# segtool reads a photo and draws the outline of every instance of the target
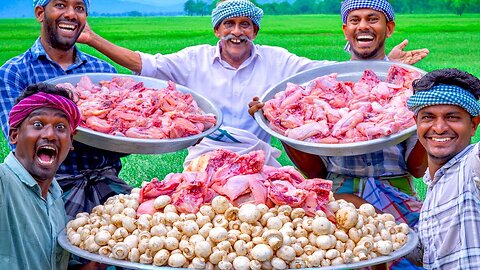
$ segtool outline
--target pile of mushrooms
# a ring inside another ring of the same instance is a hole
[[[306,216],[303,209],[283,205],[270,208],[265,205],[245,204],[236,208],[223,196],[216,196],[210,205],[203,205],[197,214],[178,213],[169,196],[161,195],[155,201],[154,206],[158,211],[154,215],[144,214],[136,216],[138,205],[139,189],[134,189],[130,195],[117,195],[108,199],[106,203],[95,207],[91,214],[81,213],[67,223],[67,236],[70,243],[92,253],[96,253],[116,259],[159,266],[184,267],[206,269],[280,269],[314,267],[347,264],[371,259],[380,256],[387,255],[406,244],[409,227],[406,223],[396,224],[391,214],[376,214],[374,207],[369,204],[364,204],[357,210],[354,205],[343,200],[335,200],[331,195],[328,207],[336,216],[336,225],[328,220],[324,212],[319,210],[314,217]]]

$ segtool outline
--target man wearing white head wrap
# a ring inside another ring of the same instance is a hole
[[[407,102],[407,106],[415,113],[418,138],[428,153],[428,166],[423,179],[428,188],[420,214],[420,219],[418,227],[420,242],[423,247],[423,258],[420,255],[420,263],[423,259],[423,267],[427,269],[480,269],[480,143],[471,144],[471,139],[475,134],[480,122],[480,79],[468,73],[455,69],[443,69],[430,72],[414,84],[414,93]],[[421,254],[419,251],[411,254]]]

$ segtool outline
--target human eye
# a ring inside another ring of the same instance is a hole
[[[433,119],[432,115],[422,115],[420,119],[423,121],[429,121]]]
[[[251,27],[251,24],[248,22],[242,22],[241,25],[243,28],[247,28]]]
[[[228,28],[232,27],[232,22],[230,21],[225,21],[224,24],[225,27]]]
[[[84,6],[78,6],[75,8],[77,12],[85,12],[86,10]]]
[[[43,123],[40,121],[35,121],[32,123],[33,127],[38,128],[42,128],[43,127]]]
[[[379,18],[375,16],[374,17],[370,17],[369,19],[370,23],[375,23],[379,21]]]
[[[355,17],[351,18],[350,19],[349,17],[348,22],[352,24],[357,24],[359,21],[359,19]]]
[[[56,129],[63,130],[65,130],[67,128],[65,124],[63,123],[59,123],[56,125]]]

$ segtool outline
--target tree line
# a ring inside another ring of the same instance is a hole
[[[390,1],[396,13],[419,13],[417,14],[434,13],[444,14],[451,13],[461,15],[466,12],[471,13],[480,13],[480,0],[393,0]],[[337,0],[302,0],[288,1],[282,0],[270,3],[261,4],[254,0],[251,1],[264,10],[265,14],[272,15],[303,14],[339,14],[341,1]],[[186,15],[197,16],[209,15],[215,7],[217,1],[189,0],[184,3],[184,11]]]

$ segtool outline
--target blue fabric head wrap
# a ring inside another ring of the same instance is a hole
[[[470,115],[475,116],[480,115],[480,105],[475,98],[473,94],[466,90],[456,85],[451,85],[439,84],[434,86],[428,90],[423,91],[419,91],[414,94],[408,99],[407,103],[407,107],[416,114],[417,114],[419,110],[425,107],[433,105],[454,105],[459,106],[465,109]]]
[[[33,0],[33,5],[34,7],[39,6],[45,7],[50,1],[51,0]],[[85,4],[87,14],[89,12],[90,2],[90,0],[83,0]]]
[[[263,10],[255,5],[255,4],[248,0],[228,0],[230,1],[221,2],[212,12],[212,25],[215,29],[222,21],[229,18],[238,17],[247,17],[252,20],[252,22],[260,28],[260,22],[262,18],[263,14]]]
[[[348,15],[351,11],[359,9],[371,9],[382,12],[385,15],[387,22],[394,20],[394,12],[392,7],[388,0],[345,0],[342,4],[341,9],[341,13],[342,19],[344,24],[346,24]]]

